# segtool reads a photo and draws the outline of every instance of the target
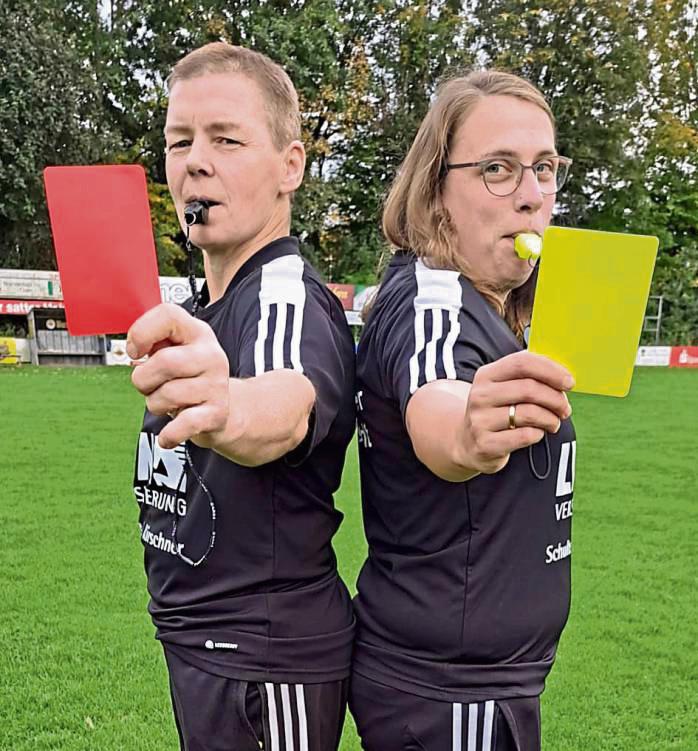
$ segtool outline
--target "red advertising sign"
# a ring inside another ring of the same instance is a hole
[[[670,367],[681,367],[698,368],[698,346],[680,346],[680,347],[671,347]]]
[[[31,308],[63,308],[64,306],[62,302],[54,300],[16,300],[0,299],[0,315],[20,315],[27,316]]]
[[[355,288],[353,284],[343,284],[330,282],[326,285],[338,298],[342,304],[344,310],[353,310],[354,294]]]

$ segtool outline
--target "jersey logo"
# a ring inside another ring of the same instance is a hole
[[[179,489],[182,493],[186,493],[186,474],[184,474],[184,443],[173,449],[162,449],[157,442],[157,436],[148,432],[141,432],[139,436],[136,477],[137,482],[150,485],[154,484],[160,487],[166,487],[173,490]]]
[[[574,486],[575,476],[576,454],[576,440],[562,443],[557,476],[556,497],[566,496],[572,494]]]

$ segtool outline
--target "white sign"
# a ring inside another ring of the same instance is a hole
[[[0,269],[0,297],[26,299],[39,299],[62,300],[62,290],[58,272],[48,271],[32,271],[8,269]]]
[[[191,291],[188,278],[174,277],[164,277],[159,277],[162,302],[167,303],[180,304],[191,296]],[[203,285],[205,280],[202,278],[197,278],[197,291],[201,291]]]
[[[663,346],[650,346],[648,347],[640,347],[637,353],[635,365],[642,366],[668,366],[670,361],[671,347]]]

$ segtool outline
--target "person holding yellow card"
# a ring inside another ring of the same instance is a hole
[[[523,334],[531,316],[536,248],[551,218],[556,194],[564,184],[571,161],[557,153],[553,114],[541,93],[527,81],[507,73],[482,71],[449,80],[441,86],[388,195],[382,225],[394,253],[368,317],[358,349],[357,394],[363,510],[370,555],[361,571],[355,603],[358,623],[350,703],[366,751],[398,751],[404,749],[451,749],[458,751],[539,751],[541,743],[539,700],[569,611],[572,504],[576,445],[567,393],[575,384],[570,372],[549,358],[526,351]]]

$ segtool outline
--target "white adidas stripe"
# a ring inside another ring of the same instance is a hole
[[[478,706],[475,702],[475,704],[469,704],[468,719],[468,736],[467,751],[477,751],[476,747],[477,739],[477,728]]]
[[[293,735],[293,727],[289,688],[287,684],[281,684],[280,688],[281,692],[284,722],[285,742],[285,751],[295,751]]]
[[[276,702],[274,694],[274,687],[272,683],[264,683],[267,696],[271,747],[271,751],[279,751],[280,744],[279,741],[279,733],[277,713]]]
[[[419,259],[415,264],[415,273],[417,284],[417,293],[414,299],[415,319],[414,324],[415,350],[409,361],[410,379],[410,393],[414,393],[419,386],[420,376],[419,357],[425,346],[425,315],[427,310],[431,312],[432,320],[432,335],[425,353],[424,381],[429,382],[437,379],[436,367],[439,363],[438,344],[443,334],[442,310],[448,311],[448,329],[440,359],[448,378],[456,378],[453,350],[460,328],[458,315],[461,307],[462,294],[458,271],[439,269],[430,269]]]
[[[308,751],[309,746],[307,721],[304,692],[304,686],[301,684],[296,684],[296,695],[299,724],[299,733],[300,751]]]
[[[452,751],[462,751],[462,704],[458,703],[453,703],[452,735]]]
[[[300,343],[306,295],[305,286],[302,279],[303,269],[303,261],[299,256],[290,255],[277,258],[262,267],[259,295],[260,313],[254,350],[255,375],[261,375],[268,369],[280,369],[284,367],[283,354],[288,317],[292,307],[293,315],[293,325],[290,337],[291,364],[294,370],[303,372],[300,356]],[[269,332],[269,318],[272,305],[276,305],[277,317],[272,343],[272,363],[267,363],[265,359],[265,345]]]

